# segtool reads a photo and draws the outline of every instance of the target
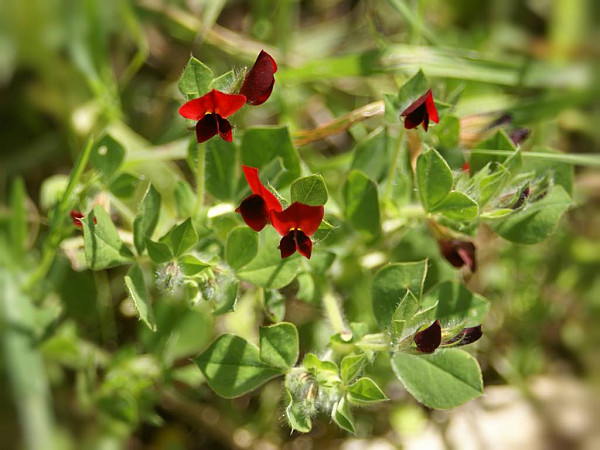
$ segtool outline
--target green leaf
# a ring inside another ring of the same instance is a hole
[[[16,177],[12,184],[10,194],[10,213],[9,217],[10,237],[10,247],[15,256],[20,259],[26,250],[28,234],[27,217],[27,195],[24,180],[20,177]]]
[[[194,228],[190,217],[180,224],[172,228],[167,234],[166,239],[169,244],[173,254],[175,257],[179,257],[194,247],[198,240],[198,236]],[[165,241],[164,237],[161,241]]]
[[[418,70],[416,74],[403,84],[400,88],[397,97],[396,109],[398,114],[400,114],[405,110],[420,97],[424,95],[429,90],[429,84],[424,74],[421,70]]]
[[[442,117],[439,123],[433,128],[433,132],[438,138],[440,146],[447,149],[453,148],[458,145],[460,136],[460,122],[458,118],[447,114],[446,116]]]
[[[139,211],[134,221],[133,230],[134,243],[139,255],[144,251],[146,243],[146,239],[150,239],[158,222],[161,202],[161,196],[151,183],[143,199],[139,208]]]
[[[328,196],[327,188],[321,175],[312,175],[298,179],[293,182],[290,189],[291,199],[292,202],[297,202],[312,206],[319,206],[323,205],[327,202]]]
[[[379,235],[381,229],[380,224],[380,217],[377,187],[375,183],[360,171],[352,170],[349,175],[343,189],[345,208],[345,215],[354,228],[369,238],[373,238]]]
[[[479,202],[480,206],[484,206],[504,185],[510,178],[510,172],[502,165],[498,163],[493,163],[486,169],[485,167],[475,175],[474,182],[478,185],[479,191]]]
[[[260,338],[260,357],[262,361],[272,366],[280,368],[286,371],[295,365],[299,356],[299,342],[298,331],[292,323],[282,322],[277,324],[269,326],[261,326],[259,330]]]
[[[229,143],[221,139],[213,139],[206,142],[205,167],[205,176],[206,188],[211,195],[220,200],[229,201],[233,199],[237,188],[238,178],[236,171],[239,166],[238,161],[238,149],[234,142]]]
[[[481,324],[483,319],[489,308],[489,301],[478,294],[474,294],[458,282],[446,281],[434,287],[426,293],[422,302],[422,307],[425,308],[437,305],[435,309],[435,318],[440,320],[442,327],[452,326],[458,323],[463,323],[463,327],[473,327]]]
[[[442,349],[431,355],[416,355],[401,353],[394,355],[391,360],[392,367],[396,375],[410,394],[427,407],[437,409],[451,409],[483,394],[483,385],[481,371],[475,359],[463,350],[455,349]]]
[[[543,240],[549,236],[557,225],[564,212],[569,208],[572,203],[571,199],[562,186],[556,184],[543,199],[530,203],[524,208],[509,215],[504,218],[493,221],[489,224],[495,232],[502,237],[510,241],[523,244],[534,244]]]
[[[406,294],[395,310],[393,316],[393,330],[395,335],[402,337],[407,326],[412,325],[412,320],[419,309],[419,301],[409,289]]]
[[[445,198],[452,189],[453,181],[452,171],[447,163],[441,155],[435,149],[430,149],[419,156],[417,160],[416,169],[416,175],[420,198],[424,208],[428,212]]]
[[[427,259],[419,262],[401,263],[394,263],[381,269],[375,274],[372,287],[372,303],[373,311],[379,327],[383,330],[388,328],[392,325],[392,321],[395,312],[402,300],[406,298],[407,291],[412,292],[416,298],[420,298],[422,294],[423,286],[427,270]]]
[[[125,148],[110,135],[104,135],[92,148],[89,161],[90,165],[99,172],[101,180],[106,183],[110,181],[121,165],[125,156]]]
[[[209,86],[209,90],[215,89],[224,92],[233,92],[229,89],[231,89],[235,83],[236,79],[236,75],[234,71],[230,70],[224,74],[217,77],[212,80]]]
[[[196,198],[195,194],[190,185],[187,181],[181,180],[177,180],[175,183],[174,195],[175,199],[175,204],[177,211],[177,217],[182,218],[189,217],[191,216],[195,206]]]
[[[217,338],[204,352],[194,359],[210,386],[219,396],[226,398],[233,398],[238,397],[257,388],[267,381],[281,374],[280,370],[264,363],[260,358],[258,347],[235,335],[225,334]]]
[[[285,297],[279,291],[275,290],[264,290],[264,309],[266,314],[271,322],[281,322],[285,316],[286,306]]]
[[[574,167],[573,165],[541,158],[525,158],[522,169],[524,171],[535,171],[537,176],[542,177],[548,173],[550,174],[553,184],[562,186],[569,195],[572,195],[574,178]],[[533,151],[540,153],[546,153],[550,155],[561,153],[549,147],[536,147]]]
[[[355,433],[355,430],[353,422],[353,418],[350,411],[349,407],[348,402],[344,396],[340,401],[336,403],[332,411],[332,418],[335,423],[341,428],[351,433]]]
[[[154,262],[160,264],[165,263],[174,259],[174,257],[169,247],[166,243],[162,242],[156,242],[146,239],[145,243],[150,259]]]
[[[136,176],[128,173],[121,173],[115,178],[111,181],[108,187],[111,192],[117,197],[122,198],[128,198],[132,196],[138,186],[139,180]]]
[[[243,226],[232,229],[227,238],[225,253],[225,261],[234,269],[239,269],[254,259],[257,254],[259,246],[259,234],[247,227]]]
[[[125,264],[133,260],[133,255],[129,248],[122,242],[114,225],[107,213],[100,205],[96,205],[91,213],[81,220],[84,234],[84,251],[88,267],[93,270],[99,270]]]
[[[278,289],[284,287],[293,281],[300,267],[300,257],[296,254],[288,258],[282,259],[278,248],[280,237],[271,227],[260,232],[261,243],[256,257],[237,272],[238,277],[243,280],[250,282],[258,286],[269,289]]]
[[[285,390],[287,403],[286,414],[289,424],[292,429],[303,433],[307,433],[311,430],[312,426],[311,420],[309,416],[305,414],[303,406],[301,402],[295,401],[290,391],[286,388]]]
[[[341,379],[344,384],[348,384],[354,380],[363,370],[367,363],[367,358],[363,353],[358,355],[350,355],[346,356],[341,360],[340,367],[340,375]]]
[[[435,205],[430,211],[442,214],[450,219],[460,221],[467,221],[475,219],[478,215],[479,211],[479,206],[472,198],[461,192],[455,191],[451,191],[443,200]]]
[[[277,158],[281,158],[285,172],[277,179],[276,187],[280,188],[288,185],[300,176],[300,164],[297,152],[293,145],[289,131],[287,127],[258,127],[247,129],[244,134],[241,146],[241,161],[245,165],[257,168],[260,170],[267,167],[273,161]],[[267,177],[274,184],[276,182]]]
[[[213,315],[220,315],[229,312],[234,311],[237,300],[237,296],[239,288],[239,282],[236,277],[230,274],[223,274],[217,278],[216,293],[214,301]]]
[[[516,147],[504,130],[498,130],[494,135],[487,139],[476,144],[475,149],[516,151]],[[476,173],[488,164],[493,162],[502,163],[506,161],[508,157],[501,155],[493,155],[481,153],[473,151],[469,162],[471,173]],[[505,163],[505,167],[510,170],[510,169]]]
[[[157,330],[156,324],[143,273],[140,267],[135,263],[129,270],[124,279],[126,286],[141,320],[147,325],[150,330],[155,331]]]
[[[197,59],[193,57],[191,57],[178,83],[178,87],[180,91],[188,100],[202,96],[208,92],[210,84],[213,78],[213,71]]]
[[[316,232],[312,238],[314,242],[319,242],[327,239],[329,235],[333,232],[334,228],[329,222],[323,220],[319,226]],[[311,255],[311,263],[315,257],[312,256]]]
[[[353,384],[347,387],[347,398],[349,402],[359,405],[365,405],[388,400],[387,397],[375,382],[371,379],[366,377],[362,377]]]
[[[212,265],[204,262],[192,255],[185,255],[178,260],[178,262],[180,267],[184,275],[188,276],[192,276],[208,268],[212,267]]]
[[[351,167],[353,169],[361,171],[371,179],[378,181],[382,179],[389,169],[390,153],[388,147],[388,140],[386,130],[383,126],[377,129],[355,147],[352,152],[354,156]]]

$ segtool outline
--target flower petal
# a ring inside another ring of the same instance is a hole
[[[267,209],[277,211],[281,211],[282,207],[280,203],[271,191],[265,186],[261,182],[258,174],[259,172],[257,168],[241,165],[246,179],[253,193],[261,196],[265,201]]]
[[[282,235],[286,235],[291,229],[301,229],[306,236],[311,236],[315,233],[322,221],[324,214],[324,210],[323,206],[310,206],[298,202],[294,202],[289,207],[282,211],[271,211],[271,221],[276,230]]]
[[[441,343],[441,328],[439,320],[436,320],[432,325],[425,329],[415,334],[414,341],[416,345],[417,350],[423,353],[432,353],[438,348]]]
[[[214,136],[219,133],[217,122],[217,115],[212,113],[204,115],[202,119],[197,122],[196,127],[196,132],[197,142],[200,143],[204,142],[210,139]]]
[[[417,99],[403,111],[400,115],[403,116],[407,116],[414,112],[420,107],[425,104],[426,101],[431,94],[431,90],[428,90],[427,92]]]
[[[74,210],[70,210],[70,215],[72,219],[74,225],[82,229],[82,225],[81,220],[84,216],[81,212],[82,211]]]
[[[221,138],[227,142],[232,142],[232,127],[230,123],[227,119],[223,118],[218,114],[216,114],[217,127],[218,133]]]
[[[404,125],[406,129],[411,129],[415,128],[423,122],[427,114],[426,106],[420,105],[419,107],[410,113],[405,117]]]
[[[246,96],[246,103],[253,105],[259,105],[265,102],[269,97],[272,91],[275,81],[273,76],[277,69],[277,65],[272,57],[266,52],[262,50],[253,66],[246,76],[243,84],[240,90],[240,94]]]
[[[213,90],[203,96],[192,100],[186,103],[179,108],[179,114],[184,117],[189,119],[196,120],[201,120],[206,113],[218,113],[221,117],[226,118],[241,108],[247,99],[242,95],[236,94],[227,94],[217,90]]]
[[[482,332],[481,325],[478,326],[467,328],[462,329],[456,336],[449,340],[444,341],[442,345],[447,346],[461,346],[469,344],[474,342],[478,340],[482,337]]]
[[[294,237],[294,231],[290,231],[292,232],[285,234],[280,241],[279,249],[280,249],[282,259],[290,256],[296,252],[296,243]]]
[[[268,210],[264,200],[262,196],[255,194],[253,194],[242,201],[242,202],[236,211],[241,214],[244,221],[249,227],[255,231],[259,232],[270,222]]]
[[[312,242],[310,238],[301,230],[295,230],[295,243],[296,249],[300,254],[310,260],[312,249]]]
[[[431,90],[429,90],[426,99],[425,103],[428,116],[430,120],[436,123],[439,123],[439,118],[438,114],[433,98]]]
[[[476,269],[476,264],[475,245],[469,241],[464,241],[457,239],[448,240],[440,241],[439,243],[442,254],[447,261],[451,263],[455,267],[461,267],[466,264],[473,273]]]

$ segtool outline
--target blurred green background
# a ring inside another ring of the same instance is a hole
[[[11,180],[22,175],[39,227],[44,228],[42,183],[55,174],[67,174],[85,141],[107,129],[135,148],[163,148],[189,136],[176,110],[182,101],[176,83],[191,53],[218,73],[252,63],[261,47],[270,52],[280,65],[273,97],[264,107],[243,116],[243,124],[288,124],[293,131],[311,128],[389,94],[415,69],[422,66],[442,99],[460,95],[455,112],[461,119],[482,113],[512,113],[515,125],[532,129],[529,145],[542,143],[568,153],[597,154],[600,141],[600,105],[598,101],[600,41],[600,3],[590,0],[423,0],[419,1],[277,0],[137,0],[3,0],[0,6],[0,199],[6,205]],[[166,343],[136,329],[136,320],[122,320],[118,328],[120,347],[102,335],[104,329],[80,299],[81,292],[93,292],[100,276],[79,272],[57,286],[73,320],[59,335],[65,342],[43,347],[51,397],[52,432],[64,448],[369,448],[578,448],[600,447],[598,392],[600,367],[600,175],[595,167],[576,167],[575,205],[551,239],[532,247],[506,243],[482,229],[478,235],[480,270],[467,281],[468,287],[493,301],[477,351],[486,384],[486,396],[452,412],[427,412],[397,386],[386,391],[393,401],[357,414],[358,437],[348,437],[322,419],[307,436],[290,435],[283,425],[279,381],[270,382],[261,392],[232,401],[219,399],[202,388],[192,403],[151,389],[143,375],[157,368],[142,358],[128,359],[140,343],[149,350]],[[0,359],[0,432],[6,449],[23,445],[17,411],[26,394],[13,392],[8,385],[11,358]],[[317,168],[323,157],[338,158],[381,123],[372,118],[310,147],[306,159]],[[126,389],[136,393],[135,402],[159,405],[155,412],[140,418],[107,419],[90,404],[102,405],[102,396],[112,390]],[[94,401],[86,397],[85,357],[108,360],[114,383],[103,383]],[[194,336],[195,344],[174,353],[182,356],[204,345],[211,335],[196,335],[207,317],[201,314],[178,327],[178,333]],[[405,236],[400,247],[405,260],[419,258],[433,243]],[[353,295],[347,306],[351,319],[366,307]],[[184,313],[166,309],[160,320],[177,321]],[[22,383],[26,391],[39,389],[34,374]],[[71,361],[64,354],[64,343],[72,342]],[[1,205],[0,214],[4,219],[12,212]],[[74,329],[86,328],[85,342]]]

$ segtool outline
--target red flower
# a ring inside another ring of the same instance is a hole
[[[228,142],[232,142],[232,127],[230,123],[226,118],[233,114],[241,108],[246,101],[245,95],[231,94],[227,94],[217,90],[213,90],[203,96],[192,100],[180,107],[179,114],[185,118],[197,120],[196,129],[197,142],[204,142],[218,134],[223,139]]]
[[[271,56],[262,49],[254,65],[245,77],[240,93],[246,97],[246,103],[253,105],[259,105],[265,102],[269,97],[273,89],[275,81],[273,76],[277,69],[277,64]]]
[[[431,89],[424,94],[424,95],[420,97],[401,113],[401,116],[405,117],[404,125],[406,129],[411,129],[415,128],[422,123],[425,131],[428,131],[429,120],[439,124],[439,118],[433,99]]]
[[[246,224],[252,229],[258,232],[262,230],[267,223],[270,223],[270,215],[271,211],[282,211],[281,205],[277,199],[261,182],[258,175],[259,169],[242,165],[242,168],[247,181],[253,193],[254,194],[244,199],[236,211],[240,213]]]
[[[443,256],[449,262],[456,267],[461,267],[466,264],[473,273],[476,269],[476,264],[475,247],[473,243],[469,241],[464,241],[457,239],[453,239],[449,240],[442,240],[438,242]]]
[[[312,250],[312,242],[310,238],[317,230],[324,216],[324,210],[323,206],[311,206],[295,202],[283,211],[271,211],[271,222],[279,234],[283,236],[280,242],[279,248],[281,252],[281,258],[285,258],[290,256],[297,251],[308,259],[310,259]]]
[[[478,326],[467,328],[462,329],[456,336],[449,340],[444,341],[442,345],[447,346],[451,345],[456,346],[461,346],[465,345],[470,344],[478,340],[482,337],[482,329],[480,324]]]
[[[70,210],[70,215],[72,219],[74,225],[79,228],[82,228],[82,224],[81,220],[85,217],[83,213],[81,211],[77,210]],[[95,216],[93,220],[94,224],[98,223],[97,222],[97,220]]]
[[[436,320],[432,325],[425,329],[416,333],[414,337],[414,341],[416,345],[416,349],[420,352],[425,353],[432,353],[440,346],[441,342],[441,328],[439,320]]]

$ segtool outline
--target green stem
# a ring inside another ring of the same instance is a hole
[[[396,148],[395,149],[391,164],[390,169],[388,173],[388,177],[386,189],[384,197],[384,201],[387,202],[390,200],[392,192],[393,182],[396,173],[398,162],[404,142],[404,129],[401,127]]]
[[[67,187],[62,197],[57,205],[54,209],[50,222],[50,229],[49,234],[44,243],[42,251],[42,259],[40,264],[36,270],[31,274],[24,286],[25,290],[28,291],[45,277],[54,259],[58,247],[63,238],[64,226],[67,216],[67,211],[72,203],[72,196],[76,187],[79,183],[90,156],[94,140],[90,137],[83,151],[80,155],[70,176]]]
[[[528,152],[522,152],[521,154],[523,158],[532,158],[558,162],[568,164],[587,166],[593,167],[596,166],[600,166],[600,155],[569,154],[565,153]],[[475,153],[491,155],[510,156],[514,154],[514,151],[507,150],[485,149],[469,149],[470,153]]]
[[[347,325],[339,303],[337,299],[330,290],[323,297],[323,305],[325,309],[325,312],[335,332],[341,334],[344,338],[348,336],[349,340],[353,334]]]
[[[378,333],[374,334],[367,334],[356,344],[361,348],[365,350],[380,351],[386,351],[389,347],[389,343],[384,333]]]
[[[421,205],[415,204],[410,204],[399,208],[398,212],[398,216],[403,219],[425,219],[427,216],[427,214]]]
[[[197,162],[196,170],[197,188],[196,204],[193,213],[193,217],[197,216],[202,209],[204,205],[205,189],[205,164],[206,150],[204,144],[198,145]]]

